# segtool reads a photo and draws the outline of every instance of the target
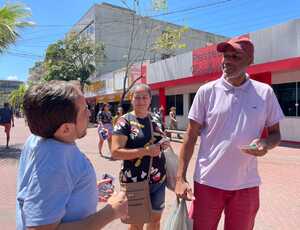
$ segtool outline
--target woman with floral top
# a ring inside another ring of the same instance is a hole
[[[101,109],[97,115],[98,127],[99,140],[98,144],[99,154],[103,157],[102,149],[104,141],[107,140],[108,142],[109,149],[111,149],[111,137],[113,129],[112,122],[112,116],[110,111],[109,110],[109,104],[105,103],[104,102]]]
[[[140,182],[147,179],[150,161],[150,157],[153,157],[153,160],[150,175],[150,193],[152,208],[151,222],[147,224],[147,229],[156,230],[160,230],[160,220],[165,204],[165,188],[166,184],[165,157],[162,151],[170,145],[168,141],[161,143],[163,132],[156,123],[152,121],[149,111],[151,100],[151,91],[149,86],[145,84],[137,84],[132,90],[132,103],[133,111],[120,117],[114,127],[112,138],[112,154],[113,158],[123,160],[123,162],[120,174],[120,179],[122,183]],[[129,229],[143,230],[143,224],[130,224]],[[153,141],[152,143],[151,125],[153,128]]]

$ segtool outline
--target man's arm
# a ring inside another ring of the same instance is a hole
[[[268,151],[269,150],[275,147],[280,143],[281,139],[281,137],[279,123],[277,123],[269,127],[268,128],[268,135],[266,138],[262,139],[256,139],[251,142],[251,145],[256,145],[257,147],[256,149],[242,150],[245,152],[254,156],[264,156]]]
[[[175,191],[178,196],[185,199],[189,200],[193,199],[193,196],[191,188],[188,183],[186,178],[186,174],[189,163],[191,158],[193,154],[195,145],[200,132],[201,126],[199,123],[190,119],[188,124],[187,133],[184,139],[184,141],[181,147],[180,152],[179,159],[179,163],[177,175],[177,181]]]
[[[108,200],[108,204],[102,209],[96,213],[82,220],[66,223],[57,223],[46,225],[34,227],[28,227],[27,230],[87,230],[85,229],[94,230],[98,230],[102,228],[107,224],[113,220],[121,217],[121,218],[127,215],[127,211],[128,207],[127,200],[124,193],[122,191],[120,194],[114,195]]]
[[[267,138],[261,141],[264,141],[266,145],[267,149],[271,149],[275,147],[279,144],[281,140],[281,136],[279,123],[276,123],[275,125],[268,127],[268,134],[269,134]]]

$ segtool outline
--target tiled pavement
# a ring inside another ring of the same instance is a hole
[[[261,206],[256,221],[255,230],[295,230],[300,229],[300,147],[296,148],[286,147],[277,147],[265,157],[259,159],[259,168],[263,183],[261,186]],[[16,178],[19,150],[29,133],[22,119],[16,120],[16,127],[12,129],[11,147],[8,151],[4,148],[5,140],[3,130],[0,129],[0,176],[1,180],[0,191],[0,230],[8,230],[15,229],[15,190]],[[98,174],[106,172],[116,176],[121,163],[115,161],[109,161],[100,157],[97,153],[97,137],[95,128],[89,128],[87,136],[77,142],[82,151],[86,153],[95,167]],[[163,217],[163,221],[169,213],[175,198],[173,194],[168,191],[166,198],[166,208]],[[127,229],[120,221],[116,220],[103,229],[108,230],[112,230],[116,229],[120,230]],[[192,179],[192,173],[195,160],[194,155],[188,175]],[[179,143],[172,143],[174,149],[178,151],[179,147]],[[222,229],[222,220],[218,229]]]

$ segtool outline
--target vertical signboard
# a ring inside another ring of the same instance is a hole
[[[193,63],[193,76],[198,76],[210,74],[220,72],[221,70],[221,65],[220,67],[221,60],[221,56],[216,50],[216,45],[213,45],[209,46],[197,49],[192,51]]]

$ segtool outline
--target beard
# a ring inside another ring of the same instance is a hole
[[[234,67],[228,66],[224,66],[226,65],[222,64],[221,67],[225,78],[228,79],[236,79],[242,77],[246,76],[245,75],[245,73],[240,71],[237,71]]]

